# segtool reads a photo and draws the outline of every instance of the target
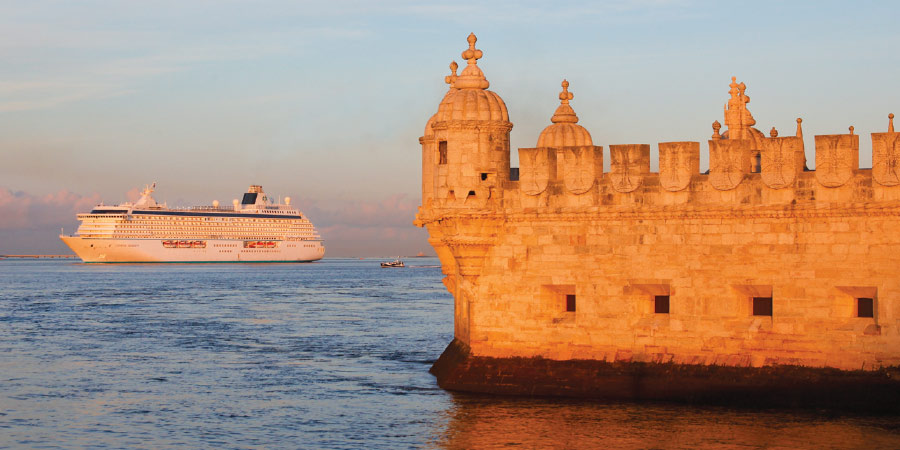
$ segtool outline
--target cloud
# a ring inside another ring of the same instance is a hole
[[[333,257],[414,255],[420,252],[434,254],[427,242],[427,234],[424,230],[411,225],[420,201],[401,194],[374,201],[346,201],[324,204],[310,200],[301,200],[295,203],[311,220],[325,241],[328,256]],[[103,200],[99,194],[82,195],[65,190],[41,196],[0,187],[0,253],[69,253],[56,237],[59,229],[64,227],[67,233],[72,233],[77,225],[76,214],[88,211]],[[139,196],[139,190],[133,189],[126,195],[132,201]]]
[[[24,192],[0,188],[0,230],[45,228],[50,227],[57,228],[74,222],[76,213],[87,211],[100,202],[99,194],[84,196],[65,190],[42,196],[31,195]]]

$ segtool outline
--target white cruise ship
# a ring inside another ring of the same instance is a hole
[[[74,235],[60,235],[61,239],[86,263],[209,262],[307,262],[321,259],[325,255],[323,241],[312,224],[301,212],[290,205],[290,198],[286,197],[283,204],[272,203],[259,185],[252,185],[241,201],[234,199],[232,207],[220,207],[216,200],[213,205],[187,208],[170,208],[153,200],[154,184],[143,189],[140,200],[113,206],[98,205],[91,212],[76,215],[81,224]]]

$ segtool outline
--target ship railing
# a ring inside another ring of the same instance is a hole
[[[202,211],[225,212],[230,212],[235,210],[233,206],[221,206],[217,207],[213,206],[192,206],[194,207],[182,208],[173,208],[170,210],[177,211]]]

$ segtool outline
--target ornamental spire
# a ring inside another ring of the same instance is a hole
[[[568,91],[569,83],[568,81],[564,79],[561,84],[562,90],[559,95],[561,103],[555,112],[551,119],[551,123],[577,123],[578,119],[573,109],[569,105],[569,101],[574,98],[574,94]]]
[[[474,48],[478,38],[472,32],[467,39],[469,48],[462,52],[461,57],[467,61],[467,66],[456,79],[452,86],[461,89],[487,89],[489,84],[480,68],[477,65],[477,60],[483,57],[483,53],[481,50]]]
[[[888,133],[893,133],[894,131],[894,122],[893,124],[894,115],[895,114],[891,113],[888,115],[889,121]]]
[[[454,88],[454,84],[458,77],[457,72],[458,68],[458,64],[453,60],[449,66],[451,70],[451,75],[445,76],[445,83],[449,84],[450,88]]]

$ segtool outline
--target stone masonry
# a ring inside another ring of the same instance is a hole
[[[873,169],[859,169],[859,136],[853,133],[815,136],[815,171],[807,169],[800,118],[794,136],[763,135],[747,107],[746,86],[732,78],[723,126],[716,120],[709,143],[709,173],[699,173],[700,142],[658,143],[659,173],[650,172],[651,146],[644,144],[609,145],[610,172],[603,173],[604,147],[596,146],[569,103],[574,97],[563,80],[560,104],[534,148],[519,148],[520,169],[510,171],[509,133],[512,127],[504,101],[493,91],[476,61],[482,56],[473,33],[462,56],[468,64],[458,76],[456,62],[445,80],[450,86],[422,136],[423,199],[415,224],[426,227],[442,264],[445,285],[455,298],[455,340],[472,357],[689,365],[744,368],[791,367],[876,371],[900,367],[900,133],[894,132],[891,113],[887,133],[872,133]]]

